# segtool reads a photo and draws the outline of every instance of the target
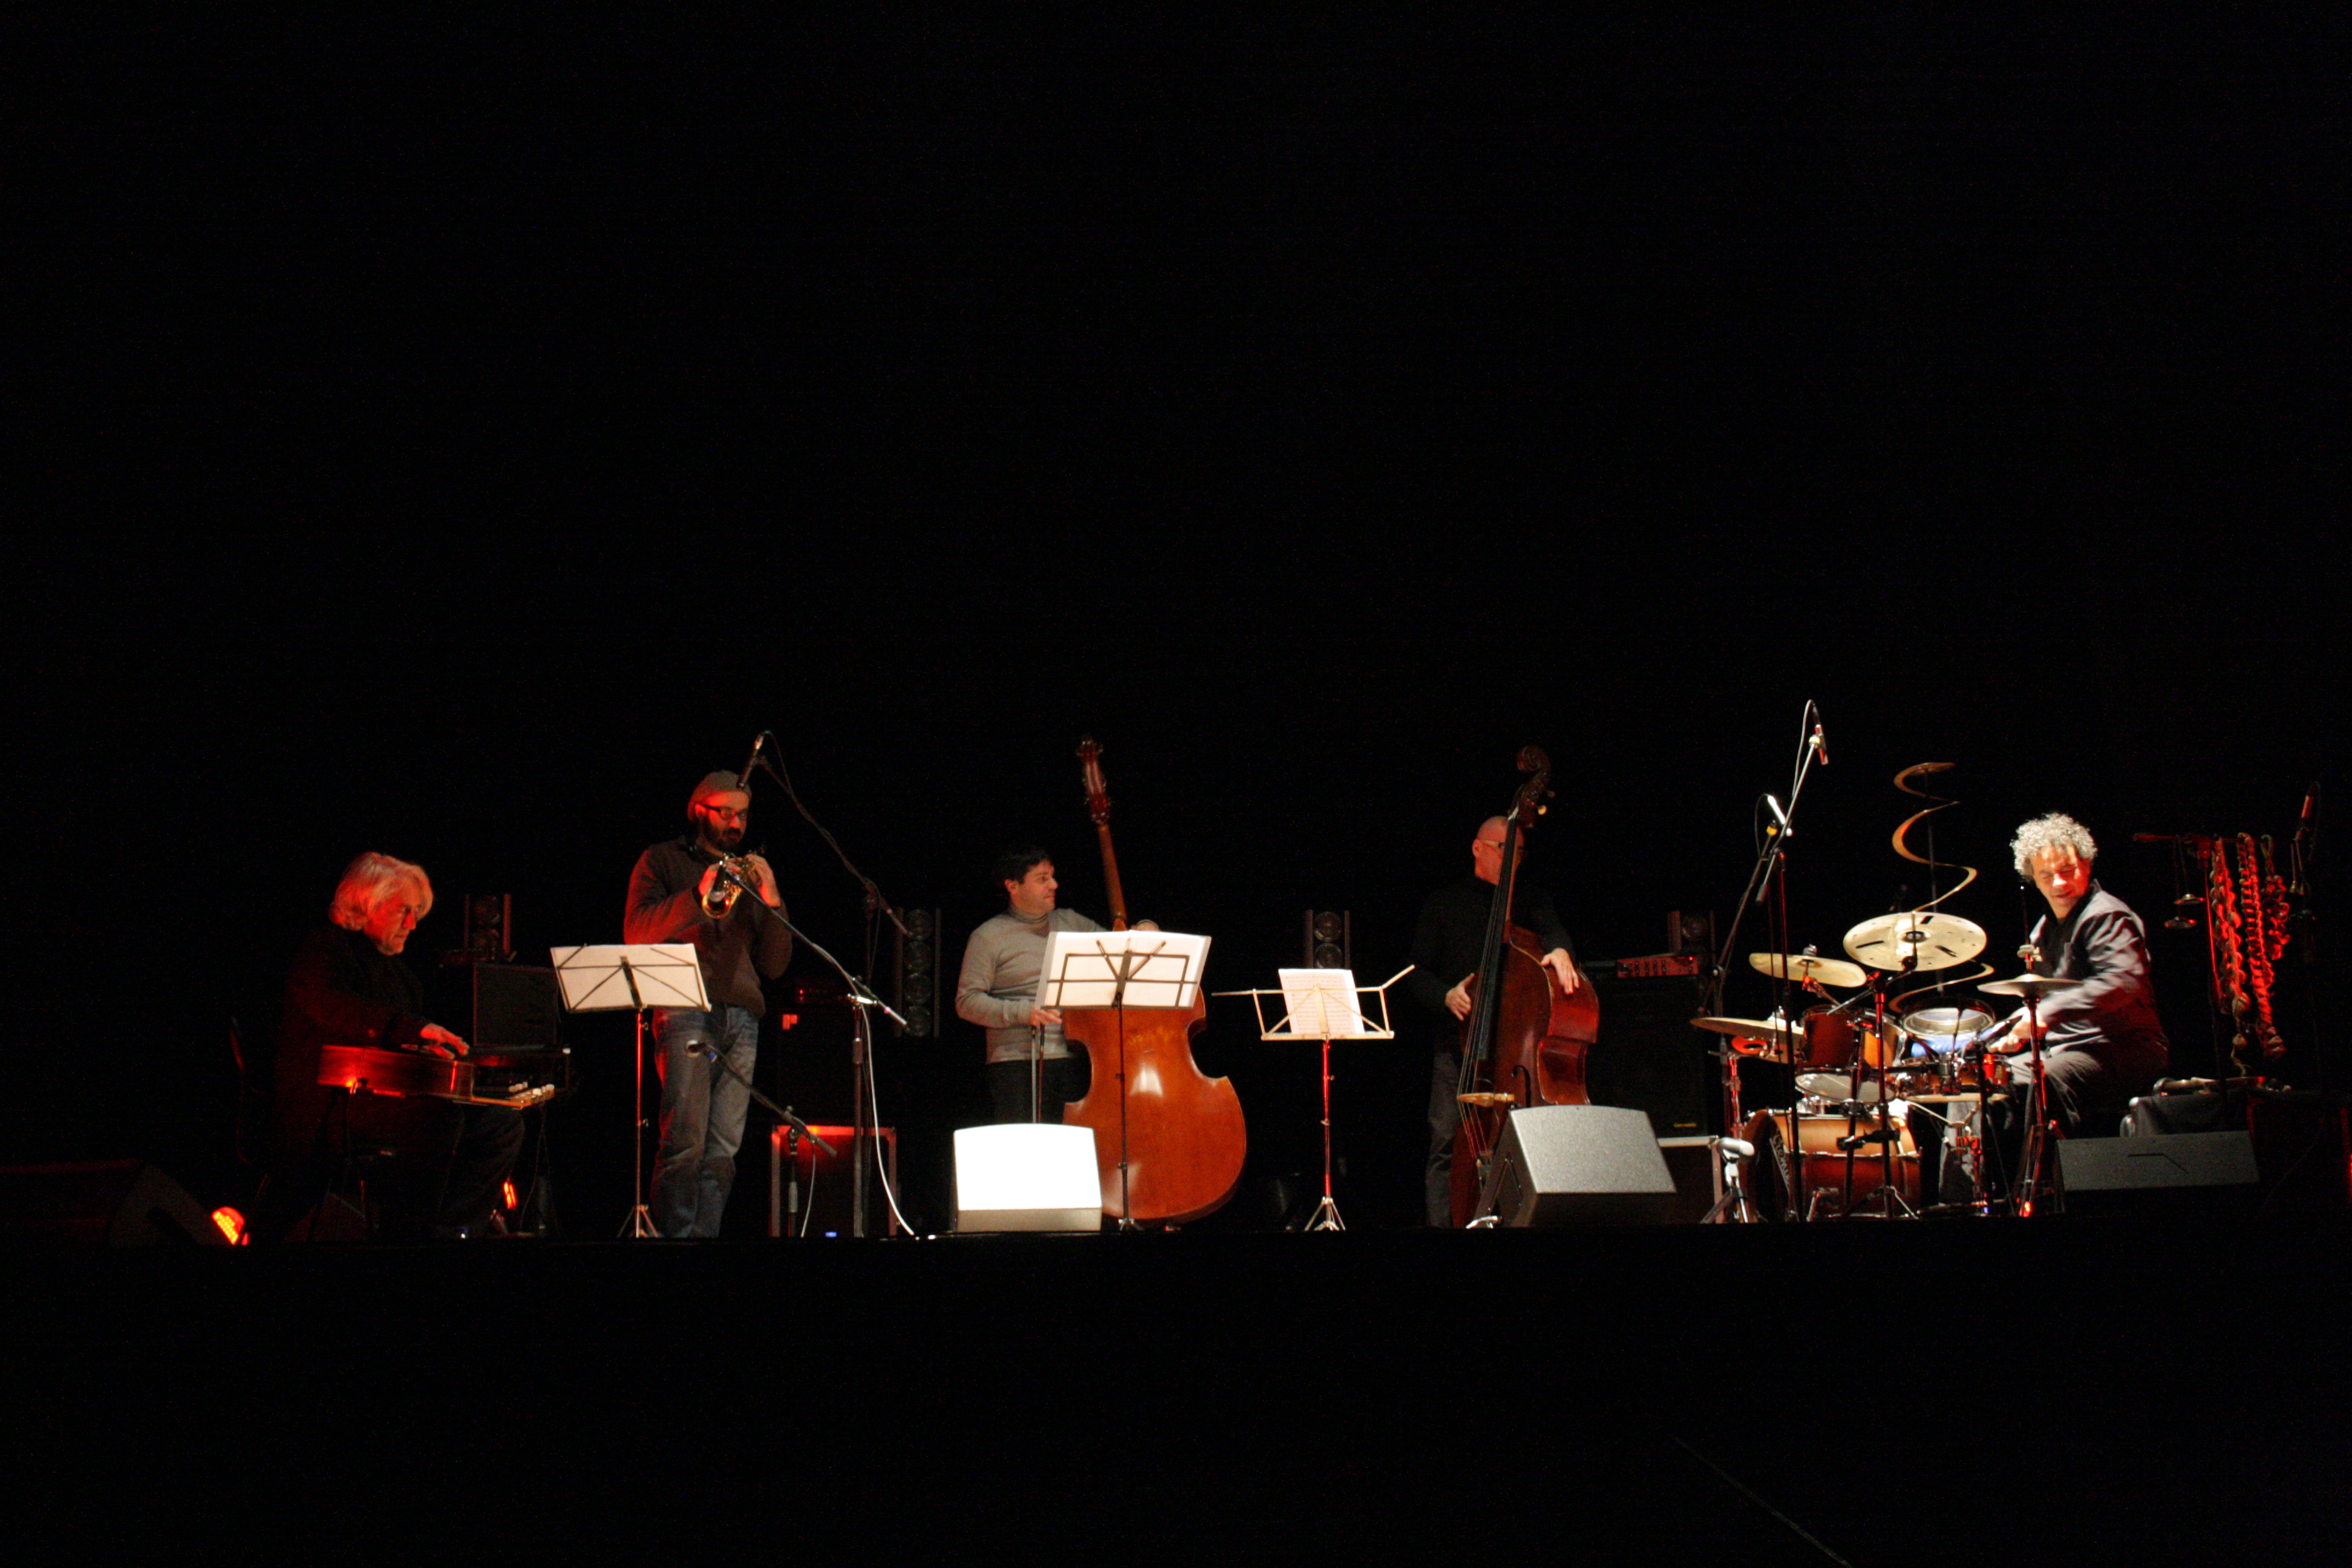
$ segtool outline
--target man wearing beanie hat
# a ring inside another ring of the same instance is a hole
[[[688,835],[648,847],[632,873],[624,928],[628,943],[691,942],[697,948],[712,1010],[656,1008],[652,1013],[662,1085],[659,1151],[652,1186],[651,1214],[663,1237],[707,1238],[718,1237],[748,1110],[746,1088],[697,1050],[707,1043],[723,1050],[727,1061],[748,1079],[756,1059],[757,1026],[766,1008],[761,983],[782,973],[793,947],[775,877],[762,856],[740,854],[751,796],[733,773],[720,770],[705,775],[689,797]],[[711,913],[715,892],[725,901],[719,864],[729,856],[747,860],[755,893],[737,895],[721,914]],[[754,895],[767,909],[752,908]]]

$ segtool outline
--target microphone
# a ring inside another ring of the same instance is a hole
[[[751,779],[769,733],[763,731],[754,740],[743,768],[738,776],[740,787],[748,795],[751,790]]]
[[[1835,1140],[1835,1149],[1840,1152],[1852,1152],[1866,1144],[1893,1142],[1898,1139],[1899,1133],[1895,1130],[1869,1131]]]
[[[1817,721],[1812,728],[1811,740],[1817,761],[1825,766],[1829,764],[1822,725]]]

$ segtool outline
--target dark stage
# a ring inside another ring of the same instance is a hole
[[[1431,1552],[1541,1552],[1591,1562],[1916,1563],[2338,1562],[2343,1551],[2345,1226],[2337,1217],[2226,1225],[1938,1225],[1314,1236],[1122,1236],[786,1245],[151,1251],[48,1256],[8,1307],[14,1404],[41,1426],[23,1451],[29,1478],[88,1549],[152,1540],[162,1518],[205,1522],[257,1549],[520,1552],[669,1536],[721,1545],[772,1531],[827,1558],[982,1550],[1043,1536],[1047,1552],[1156,1559],[1178,1551],[1306,1552],[1353,1560]]]
[[[887,991],[896,951],[822,830],[900,909],[935,912],[946,990],[1008,843],[1047,847],[1069,908],[1108,912],[1075,750],[1098,740],[1132,912],[1213,938],[1208,991],[1273,985],[1314,909],[1348,911],[1360,979],[1402,968],[1418,911],[1544,746],[1557,791],[1528,852],[1584,961],[1657,954],[1674,912],[1729,925],[1817,704],[1829,750],[1799,800],[1781,900],[1740,926],[1720,1011],[1754,1018],[1774,1000],[1746,954],[1817,946],[1954,885],[1893,852],[1903,769],[1940,761],[1932,853],[1984,873],[1952,901],[2006,973],[2041,904],[2009,863],[2021,821],[2068,811],[2097,836],[2100,883],[2143,915],[2172,1073],[2228,1072],[2232,1050],[2166,835],[2310,837],[2263,1076],[2320,1101],[2349,1089],[2327,793],[2342,762],[2343,132],[2342,26],[2207,16],[2190,32],[2043,17],[2021,34],[1916,5],[1794,22],[1009,16],[921,12],[734,25],[541,11],[456,21],[108,16],[22,38],[7,685],[13,988],[0,1016],[0,1166],[149,1161],[205,1204],[252,1201],[232,1042],[274,1039],[289,961],[362,849],[421,864],[436,894],[407,955],[460,1029],[467,896],[509,896],[517,962],[618,937],[632,862],[683,828],[688,790],[769,730],[813,824],[764,776],[750,809],[795,921]],[[1069,1500],[1097,1556],[1176,1541],[1486,1538],[1659,1562],[1785,1549],[1787,1531],[1715,1466],[1856,1562],[2325,1557],[2342,1487],[2341,1203],[2238,1224],[1952,1222],[1461,1236],[1417,1229],[1432,1023],[1334,1052],[1335,1189],[1347,1235],[1291,1235],[1320,1191],[1316,1063],[1214,997],[1197,1057],[1234,1084],[1249,1137],[1233,1201],[1177,1236],[766,1245],[762,1112],[718,1247],[632,1248],[629,1021],[567,1018],[576,1087],[542,1115],[547,1238],[436,1252],[23,1253],[8,1376],[75,1434],[37,1452],[102,1534],[198,1476],[318,1547],[446,1528],[379,1478],[414,1461],[492,1516],[480,1539],[582,1539],[686,1512],[730,1539],[1056,1542],[1031,1499]],[[875,1081],[916,1233],[950,1228],[951,1136],[987,1117],[982,1037],[942,996],[935,1036],[880,1038]],[[766,990],[759,1085],[814,1121],[850,1116],[847,1013],[805,952]],[[1692,996],[1604,994],[1595,1084],[1710,1071]]]

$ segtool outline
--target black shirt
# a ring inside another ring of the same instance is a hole
[[[1471,873],[1436,890],[1425,900],[1417,921],[1408,961],[1415,966],[1406,981],[1407,993],[1450,1038],[1458,1026],[1444,1005],[1446,992],[1478,969],[1496,887]],[[1513,910],[1513,923],[1536,933],[1545,952],[1561,948],[1573,954],[1573,946],[1549,893],[1527,889],[1523,883]]]

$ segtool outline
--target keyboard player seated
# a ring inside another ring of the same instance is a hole
[[[460,1036],[424,1017],[424,987],[401,954],[410,935],[434,903],[430,882],[422,868],[384,855],[366,852],[350,863],[334,891],[326,924],[302,940],[287,979],[275,1074],[278,1172],[305,1192],[346,1191],[353,1175],[365,1184],[373,1235],[390,1240],[455,1239],[483,1235],[490,1226],[523,1138],[522,1120],[513,1109],[421,1096],[351,1093],[318,1083],[321,1046],[341,1045],[416,1052],[446,1059],[461,1058],[469,1048]]]

